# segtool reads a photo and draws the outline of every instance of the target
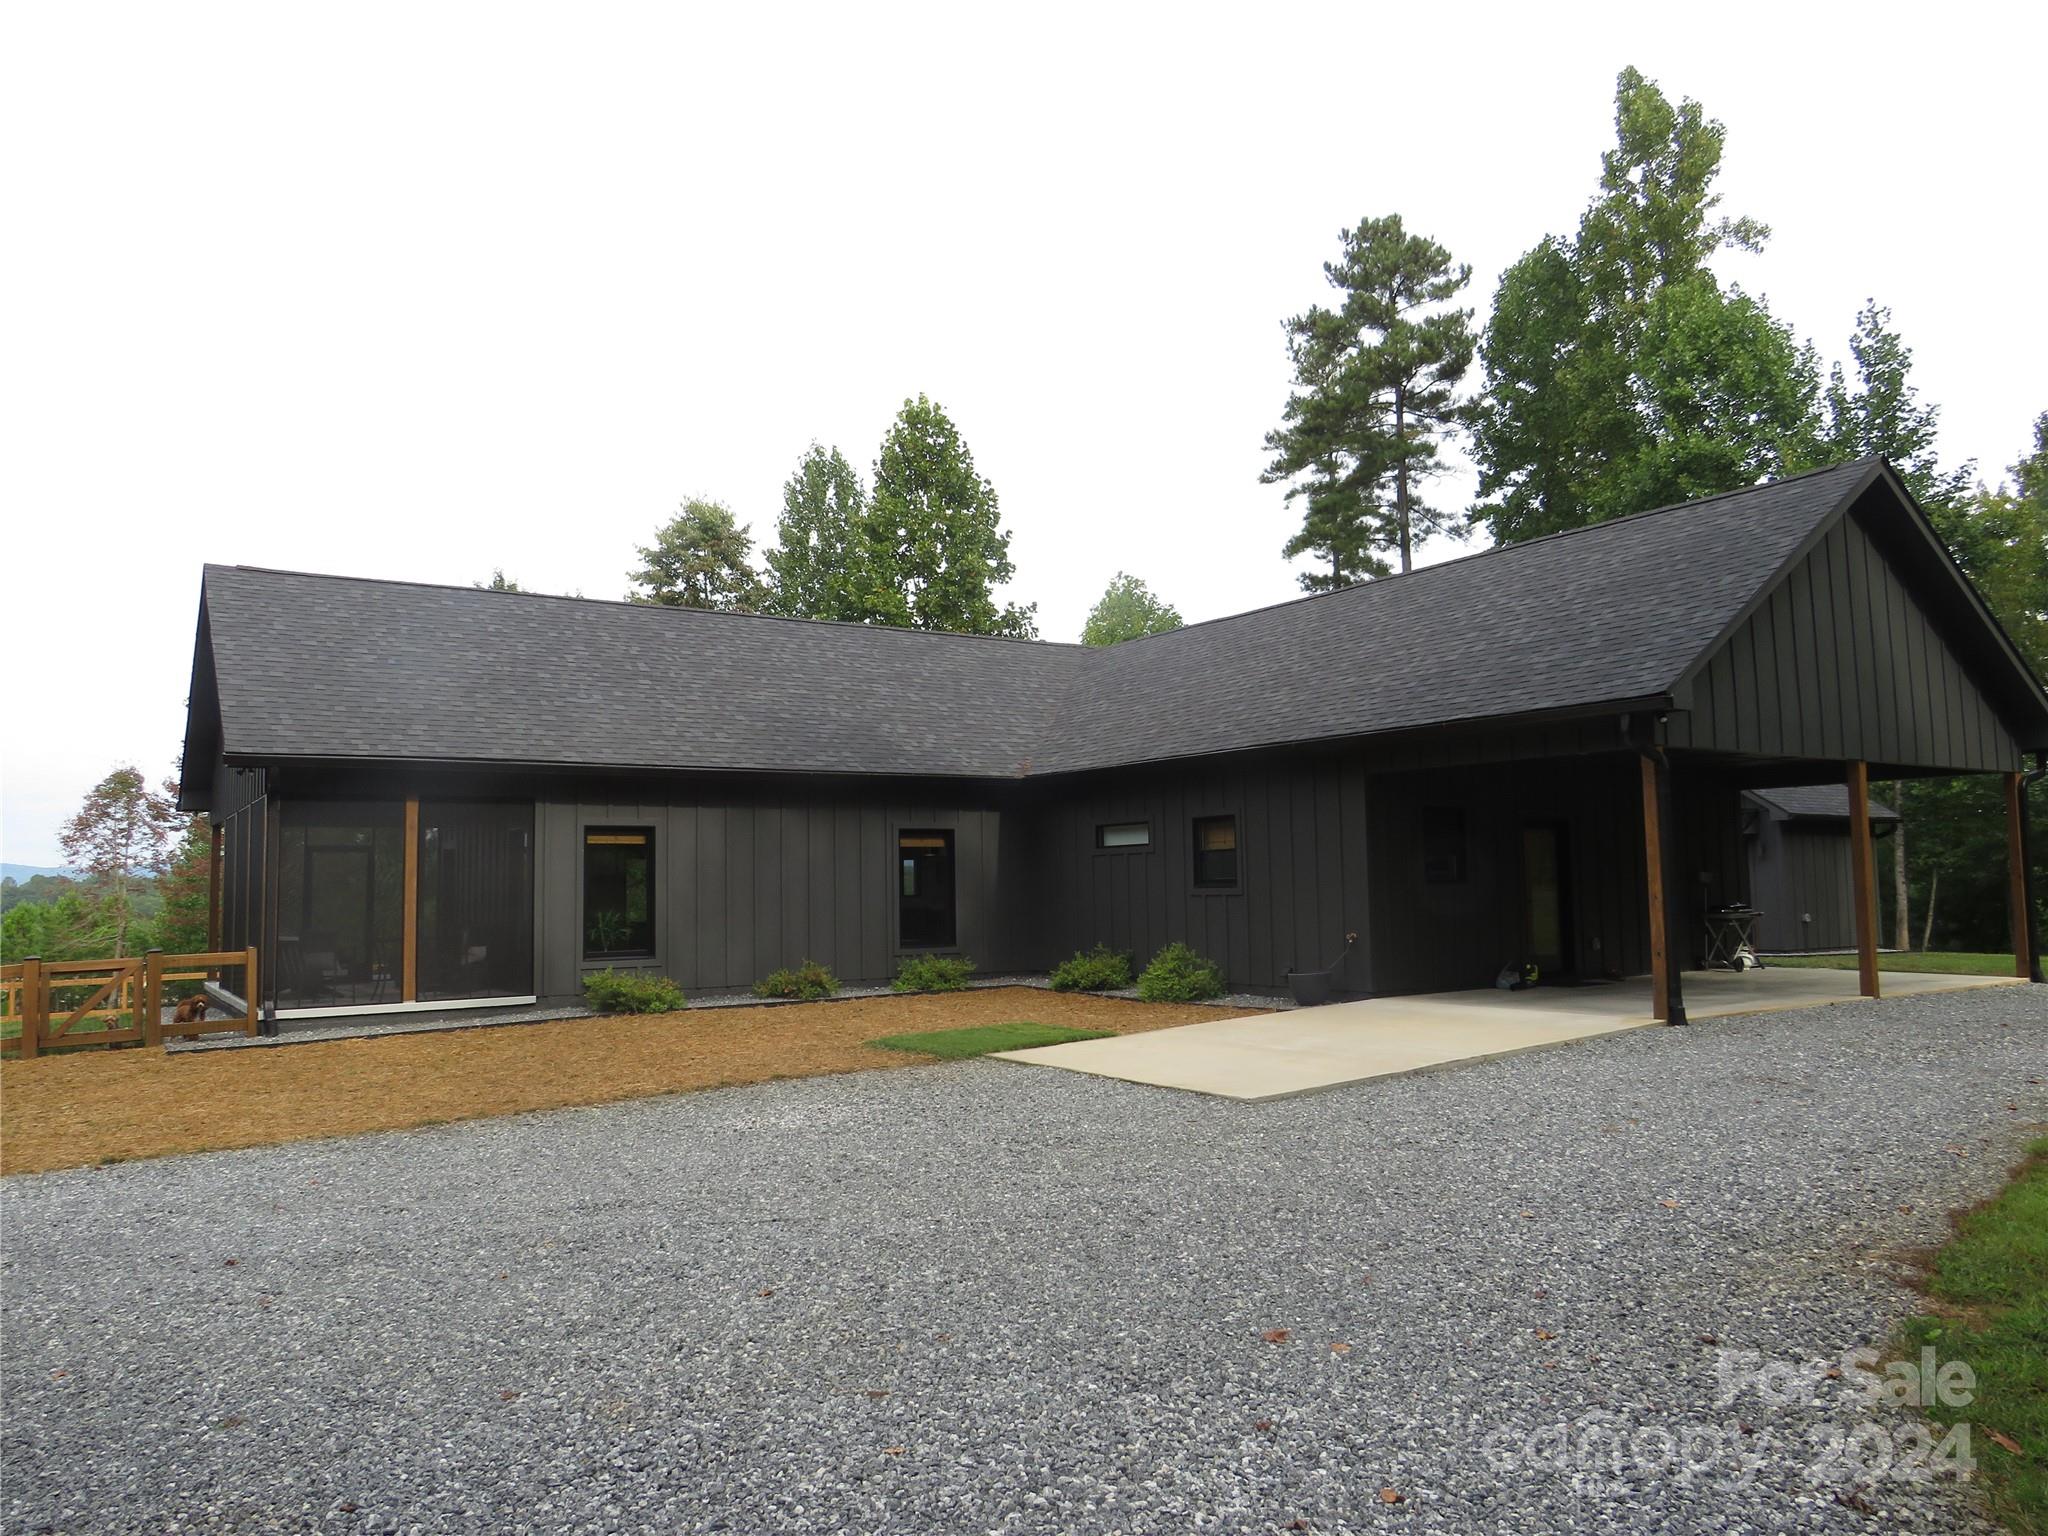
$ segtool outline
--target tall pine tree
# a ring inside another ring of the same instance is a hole
[[[639,549],[643,565],[628,577],[635,587],[627,594],[631,601],[648,604],[744,612],[759,611],[766,601],[766,591],[751,561],[753,542],[748,530],[723,503],[691,497],[658,533],[654,544]]]
[[[1328,562],[1331,570],[1302,575],[1304,589],[1324,591],[1386,572],[1380,551],[1393,551],[1403,572],[1411,569],[1414,543],[1430,533],[1463,533],[1462,523],[1422,500],[1419,488],[1436,469],[1441,442],[1464,414],[1454,395],[1475,354],[1470,310],[1447,307],[1469,281],[1470,271],[1433,240],[1406,233],[1399,215],[1365,220],[1343,234],[1340,258],[1323,266],[1327,281],[1344,296],[1334,309],[1316,306],[1285,323],[1296,383],[1279,427],[1265,439],[1273,458],[1262,480],[1289,485],[1288,500],[1303,503],[1303,527],[1282,551],[1290,558],[1308,553]]]

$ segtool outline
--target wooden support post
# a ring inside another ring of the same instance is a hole
[[[31,956],[23,960],[20,999],[20,1055],[23,1060],[32,1059],[38,1054],[45,996],[40,957]]]
[[[162,1047],[161,1008],[163,965],[163,950],[152,947],[146,954],[142,975],[138,984],[137,1023],[142,1030],[145,1047]]]
[[[1669,923],[1667,914],[1658,766],[1647,754],[1640,759],[1647,880],[1649,936],[1653,998],[1653,1020],[1669,1022],[1670,1012],[1672,957],[1668,949]]]
[[[2021,772],[2009,772],[2004,777],[2008,825],[2009,907],[2016,976],[2024,980],[2032,977],[2034,968],[2028,907],[2027,853],[2025,784]]]
[[[417,1001],[418,922],[420,810],[419,799],[412,797],[406,800],[405,819],[401,1000],[407,1002]]]
[[[1860,992],[1863,997],[1874,998],[1880,996],[1877,948],[1877,922],[1874,856],[1869,807],[1869,766],[1860,760],[1848,764],[1847,784],[1850,809],[1852,896],[1857,946]]]
[[[211,830],[211,853],[208,876],[208,922],[206,948],[210,951],[217,951],[221,943],[221,920],[222,874],[224,851],[224,829],[216,823]]]
[[[253,1038],[261,1032],[260,982],[258,974],[258,946],[251,945],[246,949],[244,984],[246,988],[244,1034]]]

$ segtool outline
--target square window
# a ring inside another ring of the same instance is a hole
[[[654,833],[651,828],[593,827],[586,830],[584,858],[584,954],[586,959],[647,958],[654,955],[655,884],[654,879]]]
[[[1127,822],[1098,825],[1096,829],[1096,847],[1103,850],[1135,849],[1150,848],[1150,827],[1148,822]]]
[[[1238,885],[1238,847],[1235,815],[1195,818],[1193,825],[1193,884],[1199,888],[1229,888]]]

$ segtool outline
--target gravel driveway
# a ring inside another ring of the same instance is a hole
[[[1797,1362],[1841,1358],[1909,1309],[1899,1250],[1940,1240],[1947,1210],[1991,1193],[2048,1111],[2048,989],[1997,989],[1647,1031],[1278,1103],[1243,1104],[992,1062],[795,1082],[386,1135],[9,1179],[0,1188],[5,1224],[4,1526],[11,1531],[1506,1531],[1967,1531],[1970,1507],[1950,1481],[1854,1478],[1830,1444],[1850,1431],[1868,1467],[1910,1437],[1912,1420]],[[1782,1397],[1774,1402],[1745,1372],[1774,1361]]]

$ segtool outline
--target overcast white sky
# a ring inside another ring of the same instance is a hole
[[[2000,470],[2047,403],[2038,67],[2048,35],[2032,8],[1582,7],[876,7],[42,4],[7,7],[0,44],[5,326],[0,358],[10,696],[0,774],[7,861],[61,863],[54,832],[88,786],[122,760],[163,775],[178,751],[202,561],[467,583],[500,566],[528,587],[618,597],[635,548],[686,494],[723,498],[769,537],[784,480],[811,439],[838,444],[864,470],[900,401],[923,390],[949,410],[999,494],[1019,580],[1047,638],[1070,639],[1114,570],[1132,569],[1194,620],[1290,597],[1287,510],[1257,474],[1289,382],[1279,322],[1317,297],[1340,228],[1391,211],[1471,263],[1480,321],[1501,268],[1545,233],[1573,228],[1609,141],[1613,75],[1629,62],[1729,125],[1724,205],[1775,227],[1769,251],[1727,269],[1833,357],[1866,294],[1890,304],[1944,417],[1943,452]]]

